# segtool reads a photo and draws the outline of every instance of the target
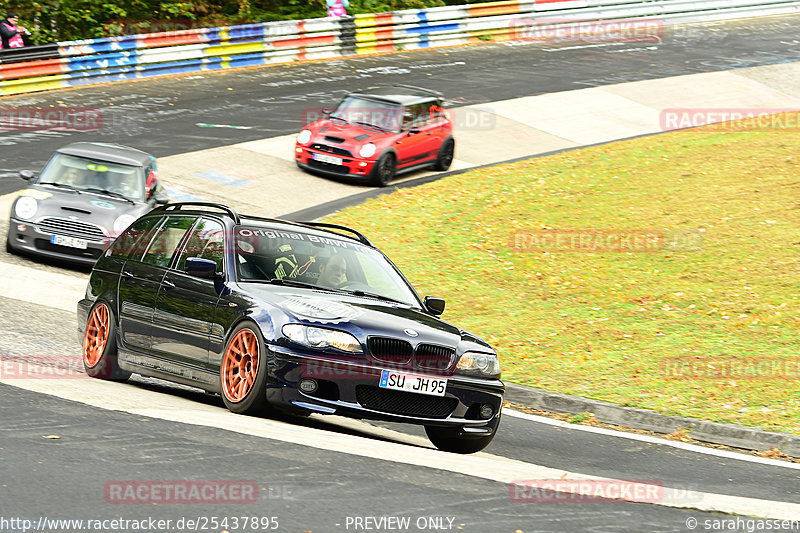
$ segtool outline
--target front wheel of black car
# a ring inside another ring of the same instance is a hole
[[[223,401],[229,410],[237,414],[257,415],[264,414],[268,409],[265,391],[265,382],[267,371],[266,351],[264,347],[264,342],[259,329],[256,325],[249,322],[242,322],[232,332],[225,349],[220,369],[221,389]]]
[[[394,154],[390,152],[381,155],[376,163],[372,173],[371,181],[372,185],[379,187],[385,187],[394,177],[396,170],[396,158]]]
[[[477,437],[468,437],[460,435],[460,428],[452,428],[436,426],[425,426],[425,430],[428,437],[432,444],[439,450],[449,452],[463,454],[468,454],[475,453],[482,450],[488,446],[494,438],[497,427],[495,423],[492,433],[487,436]]]
[[[82,350],[82,357],[85,371],[91,377],[108,380],[119,381],[125,381],[130,377],[130,373],[121,369],[118,365],[117,359],[116,328],[113,315],[107,304],[100,302],[95,305],[89,315],[85,329]]]
[[[440,147],[437,159],[433,166],[433,169],[439,171],[444,171],[448,170],[452,163],[454,156],[454,149],[455,143],[452,138],[447,138]]]

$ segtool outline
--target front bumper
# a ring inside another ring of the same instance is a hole
[[[311,147],[297,145],[295,153],[296,162],[299,167],[310,172],[332,177],[365,180],[369,179],[375,165],[375,160],[364,159],[359,157],[338,155],[312,149]],[[341,159],[341,164],[335,164],[324,162],[314,159],[314,153],[323,156],[332,156]]]
[[[270,358],[275,363],[267,387],[267,398],[270,403],[280,408],[325,414],[336,414],[350,417],[439,426],[460,427],[465,435],[479,437],[492,433],[498,424],[505,390],[504,384],[499,379],[482,379],[458,375],[446,376],[448,380],[444,397],[387,389],[378,387],[382,367],[365,361],[351,362],[334,361],[272,345]],[[299,382],[304,379],[315,379],[320,387],[313,394],[300,391]],[[490,417],[480,417],[480,408],[488,403],[493,409]],[[397,369],[404,372],[420,373],[419,371]]]
[[[85,249],[59,245],[50,242],[54,234],[45,232],[39,230],[35,223],[22,221],[11,217],[9,221],[8,244],[14,251],[89,265],[93,265],[110,244],[110,238],[102,241],[91,241],[87,240]]]

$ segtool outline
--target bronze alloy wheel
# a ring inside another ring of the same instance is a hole
[[[84,335],[83,346],[83,356],[84,364],[89,368],[93,368],[97,366],[100,361],[108,343],[110,326],[110,313],[107,305],[103,303],[99,303],[92,311],[89,317]]]
[[[118,364],[114,317],[111,310],[105,302],[98,302],[89,314],[84,334],[82,350],[82,358],[85,370],[88,375],[95,378],[118,381],[126,381],[130,376],[130,372],[121,369]]]
[[[267,402],[265,387],[267,368],[267,356],[268,352],[264,347],[264,342],[257,325],[251,322],[241,322],[232,332],[223,354],[220,370],[220,386],[223,402],[230,411],[241,414],[256,415],[270,414],[271,409]]]
[[[253,331],[248,328],[243,328],[237,332],[231,340],[226,350],[222,364],[222,379],[223,391],[227,400],[231,402],[239,402],[246,398],[256,382],[260,360],[260,352],[258,339]]]

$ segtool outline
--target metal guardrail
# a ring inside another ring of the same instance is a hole
[[[614,23],[631,24],[644,21],[659,25],[800,12],[800,1],[770,0],[512,0],[499,2],[409,10],[349,17],[280,21],[225,27],[194,29],[169,32],[67,42],[0,52],[0,94],[5,95],[164,75],[394,51],[480,43],[541,38],[549,33],[555,36],[563,29],[594,21],[604,21],[611,30]]]

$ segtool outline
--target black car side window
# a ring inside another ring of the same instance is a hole
[[[217,272],[223,271],[224,253],[224,233],[222,223],[212,219],[204,218],[197,223],[183,248],[180,253],[176,267],[179,271],[184,271],[186,267],[186,260],[191,257],[196,257],[213,260],[217,263]]]
[[[157,222],[163,220],[159,217],[149,217],[138,220],[121,234],[109,249],[107,255],[113,257],[125,259],[129,257],[139,248],[143,249],[142,243],[148,243],[152,238],[152,234]]]
[[[168,267],[175,252],[186,234],[195,222],[198,217],[186,216],[170,216],[165,223],[161,226],[142,257],[141,261],[146,264],[163,267]]]
[[[410,127],[419,127],[428,124],[431,118],[429,108],[430,110],[430,104],[415,104],[407,108],[408,112],[410,112],[410,120],[406,125]]]

